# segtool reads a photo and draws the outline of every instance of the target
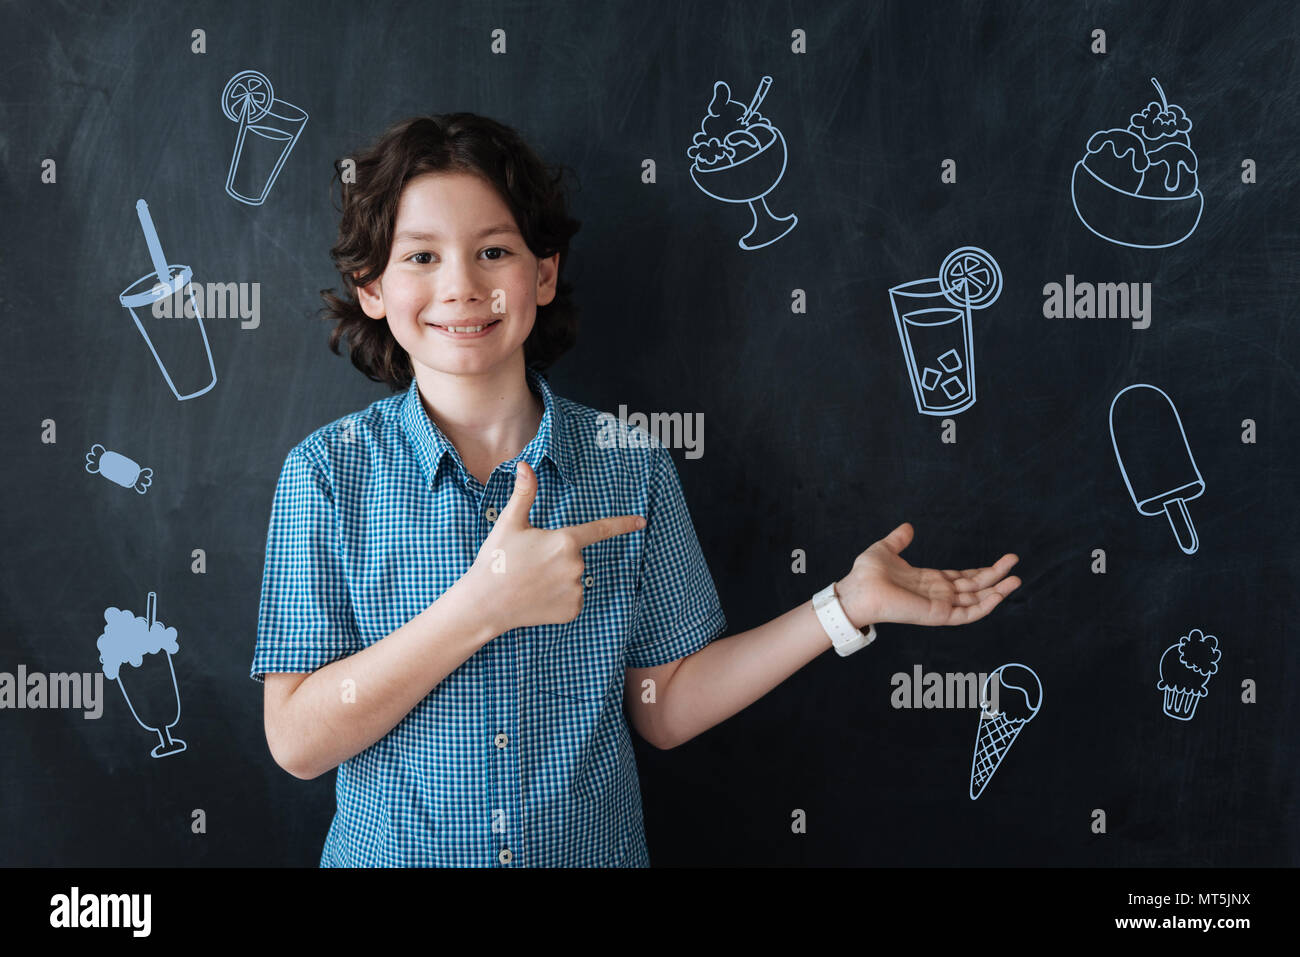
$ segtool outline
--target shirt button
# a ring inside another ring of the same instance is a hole
[[[584,583],[587,587],[591,587],[594,583],[594,576],[588,574],[584,579]]]
[[[484,515],[485,519],[490,523],[495,522],[498,516],[498,510],[494,507],[489,507],[485,510]]]
[[[498,859],[501,864],[509,864],[513,857],[511,850],[508,848],[504,848],[499,852]]]
[[[499,749],[503,749],[507,747],[508,743],[508,736],[504,733],[497,733],[494,739],[495,746]]]

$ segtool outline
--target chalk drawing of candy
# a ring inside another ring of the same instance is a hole
[[[104,446],[96,443],[86,457],[86,471],[93,474],[97,473],[125,488],[134,488],[137,493],[144,494],[151,485],[153,473],[152,468],[143,468],[133,460],[116,452],[106,451]]]

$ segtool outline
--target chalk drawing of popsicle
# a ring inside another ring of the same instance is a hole
[[[1181,420],[1172,400],[1162,389],[1148,384],[1134,384],[1120,391],[1112,401],[1109,418],[1113,448],[1125,483],[1133,502],[1142,515],[1166,515],[1181,550],[1190,555],[1198,550],[1199,540],[1186,505],[1205,491],[1205,483],[1192,455]]]

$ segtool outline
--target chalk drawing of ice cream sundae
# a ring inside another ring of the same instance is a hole
[[[783,135],[757,109],[772,84],[771,76],[764,76],[749,104],[730,99],[729,85],[721,81],[714,83],[713,96],[687,155],[693,161],[690,172],[693,181],[706,194],[723,202],[748,204],[752,218],[751,229],[738,241],[741,249],[752,250],[772,244],[790,232],[799,221],[794,214],[782,217],[773,214],[764,199],[781,180],[787,164],[787,148]]]
[[[1192,122],[1180,106],[1168,103],[1157,79],[1151,78],[1160,96],[1140,112],[1132,115],[1127,128],[1096,131],[1088,141],[1086,156],[1074,166],[1071,188],[1074,207],[1084,225],[1095,234],[1113,243],[1136,248],[1163,248],[1181,243],[1194,232],[1203,211],[1203,197],[1198,187],[1197,158],[1190,145]]]

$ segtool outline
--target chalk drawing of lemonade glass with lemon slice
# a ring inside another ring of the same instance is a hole
[[[225,191],[233,198],[248,205],[261,205],[265,200],[280,171],[297,141],[309,115],[298,107],[276,98],[270,80],[258,71],[248,70],[236,74],[228,82],[222,93],[222,110],[228,119],[239,124]]]
[[[939,277],[913,281],[889,288],[890,298],[917,408],[921,414],[938,416],[960,413],[976,402],[971,310],[987,308],[999,297],[1002,285],[1001,269],[991,255],[978,247],[966,246],[952,251],[942,262]]]

